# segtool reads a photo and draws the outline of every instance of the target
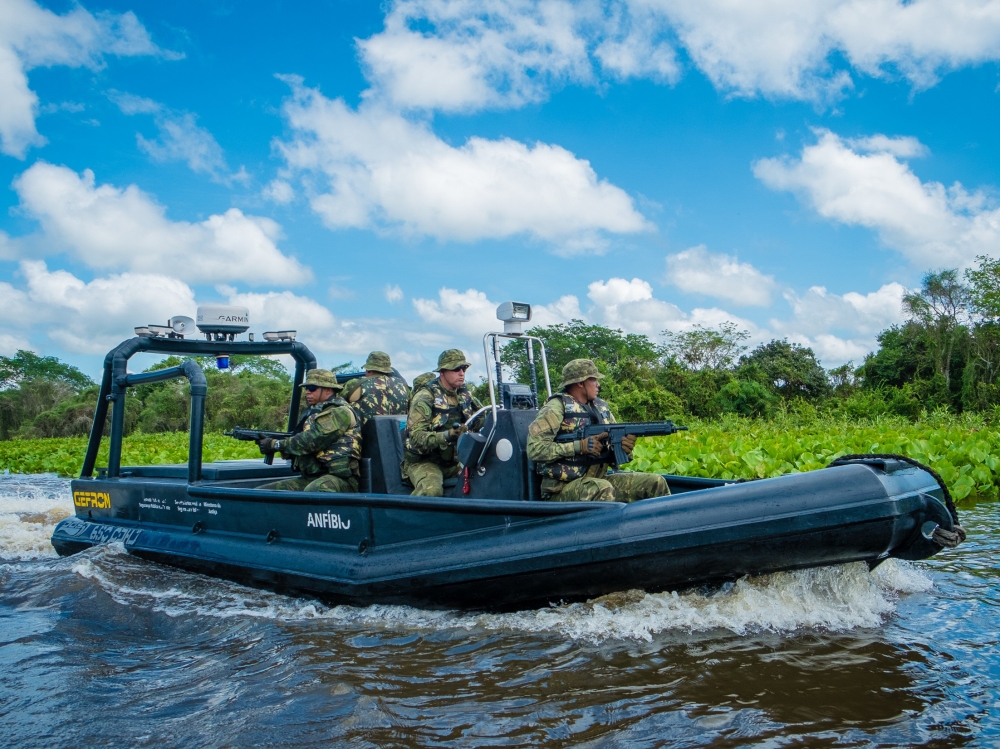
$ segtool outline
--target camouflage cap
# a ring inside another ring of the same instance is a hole
[[[450,349],[442,352],[439,357],[437,365],[437,371],[446,370],[453,370],[458,368],[471,366],[469,362],[467,361],[463,352],[457,349]]]
[[[570,385],[581,382],[593,377],[599,379],[603,377],[592,360],[586,359],[574,359],[567,363],[562,370],[562,381],[559,386],[559,390],[563,390]]]
[[[369,355],[363,368],[367,371],[373,371],[389,375],[393,374],[390,357],[387,353],[380,351],[372,351]]]
[[[413,390],[415,391],[424,385],[437,378],[438,374],[435,372],[426,372],[417,376],[413,381]]]
[[[331,371],[323,369],[313,369],[308,371],[303,386],[310,385],[314,385],[339,390],[343,387],[337,380],[336,375]]]

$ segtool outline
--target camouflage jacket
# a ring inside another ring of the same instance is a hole
[[[575,431],[579,426],[590,424],[592,420],[589,410],[564,392],[551,396],[543,406],[528,429],[527,452],[528,458],[535,462],[536,472],[543,477],[542,486],[543,495],[557,493],[565,483],[581,477],[601,477],[607,473],[610,464],[594,463],[590,459],[577,453],[577,442],[556,443],[555,438],[560,434]],[[614,418],[606,402],[598,398],[591,403],[598,413],[602,423],[615,423]]]
[[[359,417],[361,427],[370,418],[377,415],[385,415],[406,414],[410,397],[410,389],[402,378],[388,375],[379,374],[355,379],[348,382],[342,391],[343,397],[353,408]]]
[[[297,469],[305,476],[314,476],[327,473],[344,478],[359,477],[358,462],[360,458],[360,425],[356,415],[349,405],[339,397],[334,397],[308,410],[302,422],[301,430],[281,442],[281,452],[284,457],[292,459]]]
[[[424,385],[413,395],[404,436],[404,462],[411,463],[428,461],[447,466],[456,464],[455,443],[446,441],[445,432],[451,429],[453,423],[467,421],[481,406],[464,385],[456,391],[448,391],[440,383],[438,378]]]

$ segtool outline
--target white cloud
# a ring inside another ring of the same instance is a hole
[[[32,321],[46,323],[48,336],[67,350],[75,353],[102,354],[121,341],[132,336],[134,327],[152,322],[162,323],[174,315],[185,314],[193,316],[196,307],[193,291],[181,281],[159,274],[125,273],[85,282],[64,270],[49,271],[44,261],[23,261],[20,266],[27,283],[27,293],[15,291],[24,303],[31,303]]]
[[[899,251],[914,263],[924,268],[969,265],[978,254],[995,254],[1000,243],[1000,208],[991,207],[984,193],[968,193],[958,182],[948,188],[937,182],[922,183],[907,164],[896,158],[901,151],[914,152],[914,147],[905,139],[879,139],[885,136],[866,139],[866,153],[860,153],[832,132],[820,130],[817,144],[805,147],[798,161],[786,158],[762,159],[753,165],[754,174],[772,189],[793,191],[824,217],[849,225],[859,225],[875,230],[884,244]],[[887,150],[874,150],[880,145]]]
[[[0,152],[22,159],[29,147],[43,145],[46,141],[36,130],[35,119],[38,113],[38,97],[28,86],[27,71],[38,67],[59,65],[100,69],[105,55],[129,56],[154,55],[176,59],[178,55],[161,50],[152,42],[147,31],[131,11],[122,14],[103,12],[95,16],[79,5],[63,15],[57,15],[29,0],[3,0],[0,4],[0,102]]]
[[[152,114],[158,130],[158,139],[149,140],[137,132],[136,137],[138,147],[157,162],[184,161],[193,172],[209,174],[215,181],[225,184],[248,181],[249,177],[243,167],[236,173],[231,173],[222,149],[209,130],[198,125],[196,114],[174,111],[153,100],[118,91],[110,91],[109,97],[125,115]]]
[[[241,280],[246,282],[286,285],[304,282],[310,278],[310,272],[295,260],[282,254],[275,244],[280,235],[280,227],[270,219],[246,215],[234,208],[198,223],[167,220],[164,207],[133,184],[123,189],[107,184],[96,186],[94,173],[86,169],[81,176],[69,169],[39,161],[13,181],[24,211],[40,221],[47,239],[62,245],[87,265],[97,268],[126,268],[140,272],[167,272],[184,280],[205,281]]]
[[[718,89],[740,95],[827,101],[854,87],[850,70],[877,77],[902,76],[919,89],[933,85],[943,72],[1000,58],[1000,4],[995,0],[838,0],[700,0],[594,0],[577,4],[558,0],[396,0],[388,10],[383,31],[357,43],[373,89],[368,95],[402,107],[456,111],[517,106],[544,99],[552,88],[571,83],[598,85],[602,76],[616,78],[645,77],[669,83],[680,77],[676,48],[681,48]]]
[[[792,307],[793,317],[787,320],[772,319],[770,323],[775,333],[801,345],[811,347],[826,367],[833,367],[851,360],[859,365],[867,353],[877,349],[877,334],[891,325],[901,323],[905,317],[902,307],[902,299],[907,290],[902,285],[894,282],[883,285],[878,290],[865,294],[850,292],[840,295],[831,293],[824,287],[816,285],[800,296],[791,291],[785,292],[785,298]]]
[[[264,198],[281,205],[288,204],[294,199],[295,195],[293,188],[287,181],[279,179],[274,179],[262,189],[262,195]]]
[[[33,348],[27,339],[14,335],[6,333],[0,333],[0,355],[5,356],[13,356],[19,350],[33,350]]]
[[[717,308],[696,308],[687,314],[674,304],[655,298],[652,287],[647,281],[637,278],[628,281],[622,278],[612,278],[606,281],[596,281],[589,285],[588,298],[594,303],[587,313],[589,319],[596,323],[620,329],[627,333],[641,333],[657,341],[664,329],[676,332],[688,330],[697,325],[714,327],[725,321],[731,321],[754,333],[758,328],[751,322]]]
[[[415,327],[405,320],[374,318],[344,318],[335,316],[330,310],[312,299],[290,292],[240,293],[230,288],[220,286],[219,291],[228,297],[228,303],[248,307],[254,330],[297,330],[298,340],[302,340],[315,352],[338,358],[329,360],[330,365],[341,364],[347,357],[356,362],[362,361],[372,349],[391,352],[394,366],[409,377],[424,371],[436,360],[438,352],[449,345],[449,338],[437,332]]]
[[[442,288],[439,292],[439,300],[421,299],[413,299],[413,305],[419,316],[425,321],[462,334],[471,338],[480,337],[489,331],[497,329],[498,323],[496,316],[497,303],[490,301],[484,292],[472,289],[462,292],[448,288]]]
[[[384,298],[390,303],[396,303],[400,301],[404,298],[404,293],[399,285],[395,285],[387,284],[384,289]]]
[[[667,280],[685,292],[702,294],[730,301],[741,306],[769,306],[771,302],[771,293],[775,286],[774,278],[763,274],[749,263],[740,263],[737,258],[724,254],[710,253],[703,244],[667,257]]]
[[[291,168],[325,175],[331,191],[312,195],[311,206],[331,228],[394,228],[404,233],[464,241],[525,235],[554,243],[563,252],[601,248],[608,234],[626,234],[650,230],[651,226],[635,208],[633,200],[623,190],[597,177],[590,164],[558,146],[540,143],[530,146],[509,139],[491,140],[473,137],[460,147],[450,146],[432,133],[427,123],[413,122],[384,108],[364,104],[354,111],[341,100],[329,100],[315,90],[304,88],[298,79],[288,78],[294,96],[284,104],[284,113],[296,137],[277,146]]]

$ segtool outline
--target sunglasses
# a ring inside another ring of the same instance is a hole
[[[320,387],[320,386],[312,384],[308,385],[303,386],[304,390],[311,393],[316,391],[321,388]]]
[[[460,371],[464,372],[469,369],[469,365],[465,365],[454,369],[448,370],[444,370],[447,371]]]

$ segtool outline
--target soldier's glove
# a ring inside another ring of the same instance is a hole
[[[597,435],[579,440],[577,444],[577,450],[579,454],[594,457],[598,457],[603,453],[605,448],[604,444],[609,432],[605,431]]]
[[[622,447],[627,455],[631,456],[635,445],[637,440],[637,436],[633,435],[625,435],[622,439]]]
[[[446,442],[451,443],[456,442],[460,435],[468,431],[468,429],[464,424],[460,424],[456,422],[451,429],[444,433]]]
[[[271,455],[278,451],[280,445],[280,441],[273,438],[263,437],[256,441],[261,453],[264,455]]]

